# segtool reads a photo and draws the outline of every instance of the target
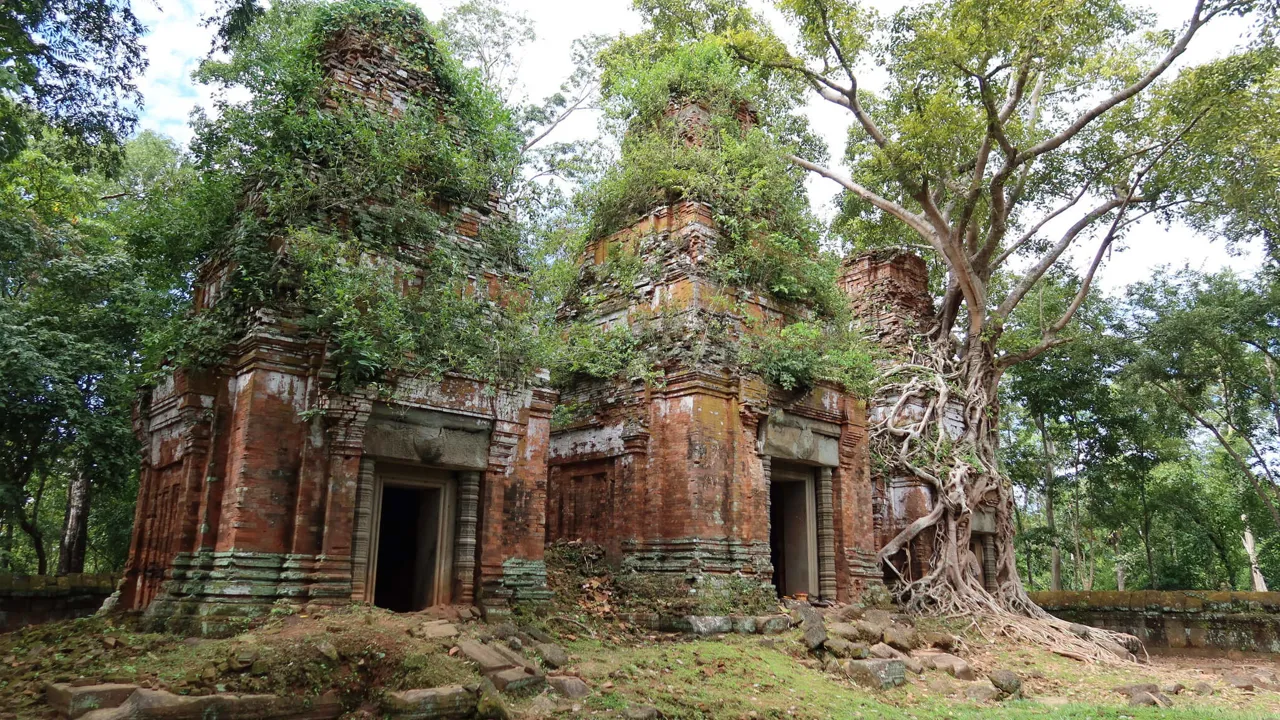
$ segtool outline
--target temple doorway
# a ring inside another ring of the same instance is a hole
[[[452,560],[454,537],[454,484],[450,472],[423,469],[398,471],[380,475],[375,514],[373,605],[398,612],[411,612],[451,602]]]
[[[818,572],[815,473],[811,467],[774,460],[772,464],[770,490],[770,542],[771,558],[774,569],[773,582],[779,596],[795,597],[800,593],[816,599],[818,595]]]

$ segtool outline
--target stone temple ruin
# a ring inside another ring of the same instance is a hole
[[[260,308],[221,366],[206,370],[179,369],[141,398],[135,425],[144,451],[133,538],[119,603],[174,626],[218,633],[228,617],[262,614],[276,601],[323,604],[362,601],[400,612],[445,604],[473,605],[498,613],[514,602],[546,598],[544,546],[561,538],[599,542],[614,563],[636,571],[713,588],[718,580],[739,576],[782,594],[849,602],[885,577],[875,555],[885,541],[932,506],[927,489],[898,479],[871,477],[867,432],[868,403],[835,385],[821,384],[805,392],[786,392],[733,365],[708,329],[714,323],[740,334],[745,322],[716,303],[728,296],[757,320],[786,324],[800,311],[767,295],[717,283],[707,271],[719,231],[707,205],[685,202],[656,208],[621,232],[593,241],[584,255],[578,289],[606,298],[589,308],[567,303],[561,315],[603,328],[623,323],[655,329],[670,340],[661,387],[625,380],[578,379],[559,396],[547,387],[493,386],[456,374],[433,383],[410,377],[389,377],[386,392],[338,392],[322,340],[306,339],[300,317]],[[841,286],[887,347],[918,329],[932,309],[922,260],[890,253],[847,260]],[[406,68],[394,51],[358,32],[331,36],[320,59],[330,90],[395,115],[416,93],[439,93],[430,73]],[[481,207],[446,208],[456,222],[447,238],[476,259],[469,275],[474,286],[499,296],[514,270],[495,261],[479,230],[505,213],[500,197]],[[630,284],[613,283],[592,271],[620,248],[641,255],[653,271]],[[197,313],[218,304],[229,261],[215,258],[202,267],[195,303]],[[928,540],[919,537],[906,557],[892,559],[901,572],[918,574],[928,557]],[[697,123],[698,108],[678,107],[679,118]],[[551,427],[557,403],[566,419]]]

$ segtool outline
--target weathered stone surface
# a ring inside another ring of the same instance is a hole
[[[471,640],[464,640],[458,644],[458,648],[464,657],[478,665],[482,674],[488,674],[520,665],[506,653],[500,652],[499,646],[487,645]]]
[[[437,688],[411,690],[386,693],[381,702],[381,710],[390,717],[399,720],[425,720],[435,718],[450,718],[463,717],[474,712],[477,704],[477,694],[461,686],[446,686]]]
[[[805,645],[810,651],[814,651],[823,645],[828,638],[825,627],[819,622],[815,623],[805,623],[803,634],[803,641]]]
[[[1197,695],[1206,696],[1212,695],[1216,692],[1214,687],[1210,684],[1204,681],[1197,681],[1192,687],[1192,689]]]
[[[1178,695],[1184,692],[1185,686],[1178,682],[1174,681],[1172,682],[1166,682],[1160,686],[1160,692],[1167,695]]]
[[[768,616],[761,616],[756,618],[756,624],[757,632],[764,634],[778,634],[784,632],[790,628],[790,619],[785,615],[770,615]]]
[[[1251,674],[1243,672],[1228,672],[1223,675],[1223,679],[1230,687],[1241,690],[1252,691],[1256,689],[1258,684],[1257,678]]]
[[[211,369],[179,368],[162,379],[138,401],[136,426],[145,458],[139,480],[139,513],[119,602],[121,609],[146,609],[153,623],[220,635],[235,629],[234,615],[265,615],[275,600],[304,597],[321,606],[374,599],[366,583],[372,551],[375,459],[461,471],[458,516],[456,573],[461,596],[436,601],[499,606],[547,597],[543,558],[550,419],[557,394],[540,384],[498,385],[452,373],[436,379],[396,372],[383,379],[386,392],[327,390],[320,406],[307,388],[336,372],[330,347],[307,332],[305,312],[276,313],[276,297],[243,309],[246,329],[224,348],[234,361]],[[414,101],[449,101],[433,70],[409,59],[391,38],[335,27],[310,59],[320,69],[324,113],[350,100],[394,118]],[[509,299],[523,272],[483,238],[485,230],[507,220],[504,199],[496,194],[461,205],[442,201],[433,207],[443,220],[438,232],[403,238],[397,250],[371,260],[409,279],[436,247],[449,247],[460,263],[455,280],[469,283],[484,299]],[[229,285],[230,259],[225,253],[210,253],[215,257],[198,269],[193,311],[198,314],[219,306]],[[313,422],[299,419],[307,411],[322,412]],[[464,487],[477,488],[478,497],[460,492]]]
[[[924,654],[921,658],[927,667],[943,671],[960,680],[973,681],[976,677],[970,665],[964,659],[945,653]]]
[[[1188,591],[1135,591],[1047,592],[1031,593],[1032,600],[1051,613],[1073,623],[1071,630],[1087,638],[1091,634],[1090,625],[1129,634],[1148,647],[1167,647],[1177,649],[1211,649],[1228,651],[1280,652],[1280,593]],[[1123,652],[1142,654],[1137,645],[1130,642]]]
[[[45,700],[48,704],[68,718],[77,718],[92,710],[117,707],[126,701],[138,687],[132,684],[101,684],[76,687],[66,683],[57,683],[46,686]]]
[[[866,645],[861,643],[854,643],[839,637],[828,637],[825,643],[826,649],[839,658],[860,659],[869,657],[869,651]]]
[[[735,615],[730,617],[731,624],[733,632],[741,634],[753,634],[757,632],[757,618],[750,616]]]
[[[1136,683],[1133,684],[1114,687],[1114,691],[1121,694],[1132,695],[1144,692],[1153,694],[1161,691],[1156,683]]]
[[[902,659],[903,653],[883,643],[877,643],[869,647],[869,652],[872,657],[883,659]]]
[[[559,311],[561,316],[601,326],[623,324],[660,336],[653,346],[670,381],[662,395],[645,392],[625,377],[604,381],[584,376],[565,385],[560,400],[576,412],[553,430],[547,497],[547,540],[580,539],[603,545],[610,559],[643,573],[670,579],[677,588],[696,566],[700,576],[743,577],[771,583],[769,489],[772,475],[785,464],[813,472],[817,493],[819,586],[806,589],[824,600],[848,602],[882,576],[875,554],[871,483],[866,481],[866,410],[862,402],[841,389],[822,382],[807,393],[784,395],[739,363],[729,338],[745,328],[744,316],[791,323],[791,310],[765,292],[745,291],[711,272],[717,259],[717,240],[723,232],[710,205],[683,201],[656,206],[614,234],[591,239],[582,253],[577,287]],[[647,268],[636,279],[622,282],[610,268],[619,248],[631,251]],[[727,312],[710,297],[736,297],[742,311]]]
[[[1018,675],[1009,670],[999,669],[989,674],[988,678],[993,686],[1001,693],[1001,697],[1008,697],[1018,695],[1022,686],[1022,682]]]
[[[331,720],[340,716],[344,711],[338,698],[332,694],[317,698],[286,698],[270,695],[245,695],[223,694],[196,696],[181,696],[162,691],[139,688],[121,706],[93,711],[81,716],[82,720],[206,720],[211,717],[220,720]]]
[[[658,710],[654,707],[646,705],[629,706],[622,711],[622,717],[626,720],[657,720],[660,716]]]
[[[685,621],[691,632],[698,635],[708,635],[729,633],[733,631],[733,625],[731,619],[727,616],[686,616]]]
[[[93,615],[112,595],[120,576],[110,574],[74,574],[48,578],[44,576],[17,575],[9,573],[0,573],[0,633],[16,630],[24,626]]]
[[[903,660],[905,668],[911,672],[918,675],[924,673],[925,669],[924,663],[919,658],[911,657],[905,657]]]
[[[441,620],[426,623],[415,628],[411,629],[410,633],[415,637],[425,639],[441,639],[458,636],[459,632],[458,628],[453,624],[447,621]]]
[[[584,681],[577,677],[573,676],[568,676],[548,675],[546,679],[547,684],[551,686],[556,692],[565,697],[572,699],[579,699],[588,696],[591,692],[589,687]]]
[[[970,700],[976,702],[992,702],[1001,698],[1002,694],[999,689],[990,685],[982,684],[973,684],[965,687],[964,692],[965,696]]]
[[[882,634],[882,641],[887,645],[902,652],[909,652],[919,646],[919,641],[915,629],[895,623],[887,627]]]
[[[567,652],[559,646],[551,643],[541,643],[534,646],[534,651],[542,660],[545,665],[553,669],[561,668],[569,665],[569,658]]]
[[[937,648],[949,652],[953,652],[959,648],[960,644],[960,640],[950,633],[931,631],[922,633],[920,635],[921,644],[926,647]]]
[[[856,683],[866,687],[878,689],[886,689],[905,683],[905,668],[903,662],[899,660],[873,659],[864,660],[847,660],[844,664],[844,669],[847,676]]]
[[[1129,705],[1134,706],[1165,707],[1169,707],[1173,704],[1168,697],[1158,692],[1154,693],[1144,691],[1140,691],[1131,695],[1129,699]]]
[[[515,692],[533,688],[542,685],[544,681],[544,676],[529,671],[526,667],[515,667],[493,673],[487,676],[498,690],[505,693]]]

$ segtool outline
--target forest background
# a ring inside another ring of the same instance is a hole
[[[234,6],[200,7],[187,2],[160,14],[149,3],[85,2],[27,3],[34,9],[99,8],[109,14],[85,15],[81,38],[106,53],[84,57],[101,75],[38,86],[20,72],[0,75],[5,125],[0,135],[0,386],[0,568],[20,572],[101,572],[121,569],[126,559],[139,460],[129,417],[135,389],[154,378],[170,320],[185,310],[184,267],[146,238],[207,233],[199,213],[176,207],[201,169],[188,144],[193,136],[186,114],[194,103],[216,115],[215,91],[189,77],[204,56],[223,57],[220,33],[235,25]],[[1131,228],[1104,267],[1100,286],[1070,326],[1071,342],[1012,369],[1002,388],[1001,462],[1015,489],[1019,571],[1030,589],[1251,588],[1250,566],[1241,538],[1247,527],[1257,538],[1261,574],[1280,583],[1280,398],[1276,362],[1280,348],[1280,287],[1270,235],[1241,236],[1153,217]],[[426,5],[463,63],[479,71],[523,124],[522,177],[516,188],[536,210],[522,218],[522,253],[544,286],[543,301],[554,306],[584,226],[576,190],[594,187],[617,152],[617,139],[602,129],[591,40],[572,46],[566,34],[615,33],[638,24],[625,4],[592,3],[590,13],[474,2],[450,8]],[[840,254],[866,246],[841,220],[843,199],[817,178],[806,183],[829,253]],[[1251,42],[1247,23],[1218,27],[1179,62],[1189,65],[1223,56]],[[817,101],[802,108],[833,158],[843,155],[845,123]],[[1040,288],[1039,307],[1058,307],[1089,260],[1082,256]],[[1160,2],[1160,25],[1176,29],[1185,8]],[[11,22],[0,25],[7,55],[14,58],[19,35]],[[1261,129],[1276,106],[1266,94],[1255,109]],[[1262,88],[1274,94],[1280,83],[1273,69]],[[1280,157],[1261,158],[1273,181]],[[93,89],[85,95],[70,92],[78,81]],[[1257,139],[1274,151],[1274,136]],[[890,15],[898,4],[875,6]]]

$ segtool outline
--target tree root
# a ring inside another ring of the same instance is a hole
[[[926,576],[911,581],[901,580],[894,588],[895,597],[906,611],[926,615],[970,618],[1000,636],[1045,647],[1058,654],[1089,662],[1130,662],[1142,648],[1137,638],[1121,633],[1075,625],[1049,615],[1028,597],[1019,578],[1013,550],[1012,493],[998,466],[998,406],[996,392],[999,374],[989,353],[971,350],[964,359],[955,359],[950,343],[942,343],[887,369],[880,378],[878,391],[871,401],[870,447],[889,477],[914,477],[931,489],[933,507],[925,516],[915,519],[884,546],[877,559],[898,573],[890,558],[931,528],[934,532],[933,553]],[[996,592],[986,589],[975,553],[970,549],[972,516],[977,512],[996,514]]]

